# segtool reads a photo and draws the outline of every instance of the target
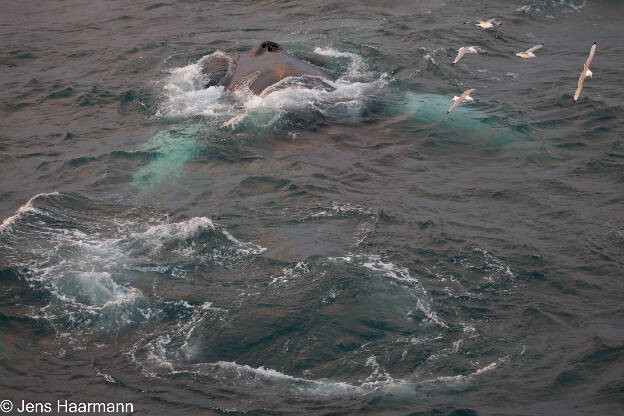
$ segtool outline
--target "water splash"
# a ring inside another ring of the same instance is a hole
[[[316,117],[336,119],[350,118],[359,115],[372,95],[387,84],[386,75],[371,72],[362,57],[353,53],[317,48],[315,52],[332,58],[350,61],[344,74],[335,81],[311,82],[308,76],[286,78],[268,88],[259,96],[244,88],[228,91],[220,86],[205,87],[205,76],[201,72],[201,61],[214,56],[220,57],[227,56],[222,50],[202,58],[196,63],[171,69],[162,86],[162,100],[155,117],[170,121],[184,120],[186,125],[159,132],[142,146],[142,150],[155,152],[159,155],[152,162],[135,172],[132,185],[140,190],[151,190],[154,186],[175,180],[183,174],[183,167],[186,162],[200,154],[208,143],[242,133],[256,135],[289,125],[289,115],[296,114],[305,120]],[[188,118],[195,118],[190,124]]]

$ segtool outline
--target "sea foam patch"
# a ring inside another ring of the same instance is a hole
[[[164,301],[143,289],[142,279],[154,279],[154,273],[175,278],[184,277],[187,263],[219,267],[262,252],[265,248],[238,239],[207,217],[197,217],[176,221],[148,210],[144,213],[149,216],[141,222],[118,213],[102,217],[102,202],[55,192],[34,196],[12,216],[3,222],[4,227],[1,233],[3,254],[8,265],[17,269],[33,288],[42,289],[50,294],[49,303],[36,315],[46,319],[60,331],[69,330],[83,332],[103,331],[114,332],[132,325],[148,323],[158,318],[166,308]],[[98,206],[97,216],[89,214],[91,205]]]

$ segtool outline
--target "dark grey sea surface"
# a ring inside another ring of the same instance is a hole
[[[624,412],[624,1],[588,0],[321,2],[302,1],[178,2],[66,1],[2,1],[0,59],[0,400],[43,402],[132,402],[137,415],[616,415]],[[334,92],[295,86],[260,97],[203,87],[197,62],[202,56],[246,50],[263,40],[274,40],[296,57],[312,61],[336,77]],[[593,41],[599,44],[578,104],[571,100]],[[446,114],[452,98],[471,87],[475,101]],[[488,53],[466,56],[456,65],[451,64],[460,46],[481,45]],[[487,31],[463,22],[498,16],[504,24]],[[513,54],[542,43],[536,59],[522,60]]]

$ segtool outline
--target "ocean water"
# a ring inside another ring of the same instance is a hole
[[[624,412],[624,83],[620,80],[624,59],[624,2],[579,0],[360,2],[244,1],[238,2],[87,2],[50,0],[3,3],[0,60],[0,400],[99,402],[129,401],[140,415],[615,415]],[[202,57],[247,50],[264,39],[278,42],[294,56],[313,61],[335,76],[333,92],[311,88],[296,80],[259,97],[218,87],[203,88],[198,63]],[[598,43],[592,79],[586,81],[578,104],[571,102],[580,72],[594,40]],[[447,114],[452,97],[471,87],[476,101]],[[458,47],[480,44],[488,53],[468,56],[451,66]],[[498,16],[504,24],[486,32],[465,21]],[[512,54],[543,43],[531,61]]]

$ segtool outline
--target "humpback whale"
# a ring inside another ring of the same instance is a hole
[[[243,88],[247,88],[257,95],[263,95],[278,88],[278,83],[286,78],[298,77],[298,83],[311,88],[321,88],[325,90],[334,90],[325,80],[336,80],[333,76],[315,65],[296,58],[289,54],[275,42],[263,41],[249,51],[231,54],[215,53],[204,57],[198,62],[200,66],[205,88],[212,86],[223,86],[229,90],[239,90]]]

